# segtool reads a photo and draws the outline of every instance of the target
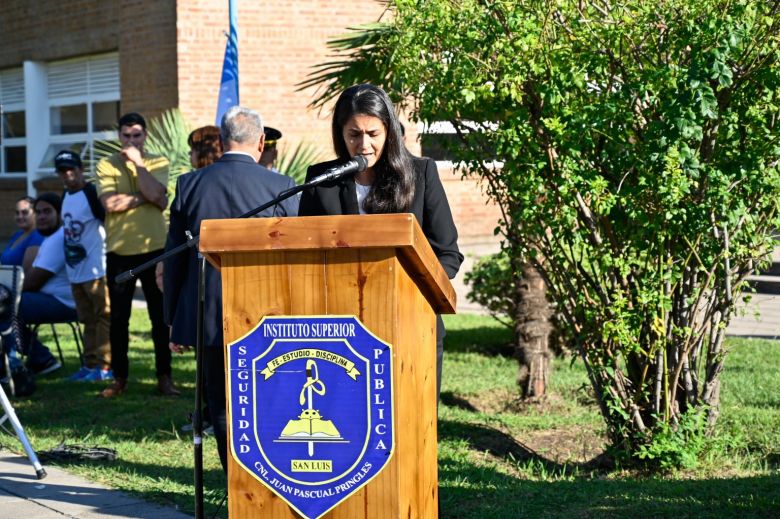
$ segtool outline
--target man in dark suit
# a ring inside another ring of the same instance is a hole
[[[271,172],[257,163],[263,149],[265,139],[261,117],[256,111],[242,107],[233,107],[224,114],[221,124],[221,138],[225,152],[221,158],[211,165],[179,177],[170,213],[170,226],[165,250],[173,249],[186,241],[186,230],[195,235],[199,234],[201,221],[205,219],[235,218],[270,200],[282,191],[295,186],[291,178]],[[222,290],[220,273],[208,264],[206,270],[203,352],[203,363],[206,398],[215,432],[221,463],[226,470],[227,452],[222,316]],[[193,249],[166,260],[164,268],[164,306],[166,322],[171,326],[171,351],[181,352],[184,345],[194,345],[196,341],[197,295],[197,251]],[[260,213],[259,217],[282,216],[297,216],[298,198],[293,197]]]

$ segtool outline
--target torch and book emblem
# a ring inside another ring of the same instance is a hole
[[[301,410],[301,414],[295,419],[289,420],[276,442],[306,442],[308,446],[308,454],[311,458],[314,454],[314,444],[318,442],[339,443],[349,443],[340,434],[338,430],[331,420],[325,419],[313,405],[314,394],[324,397],[326,393],[325,383],[319,377],[319,372],[315,360],[309,359],[306,364],[306,380],[302,387],[299,397],[299,404],[306,407]]]

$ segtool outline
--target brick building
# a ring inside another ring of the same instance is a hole
[[[24,194],[35,194],[36,189],[60,189],[52,173],[54,153],[67,146],[89,157],[93,141],[112,136],[118,113],[136,110],[150,117],[177,106],[193,127],[214,122],[228,20],[228,0],[76,0],[65,3],[53,0],[6,0],[0,3],[0,99],[4,112],[3,140],[0,146],[0,238],[13,232],[13,201]],[[282,129],[287,147],[305,140],[318,146],[326,158],[331,155],[328,110],[319,111],[308,108],[314,90],[297,91],[296,85],[305,79],[315,65],[328,59],[327,41],[346,32],[346,28],[378,20],[383,10],[382,3],[353,0],[302,0],[298,2],[238,0],[240,103],[258,109],[268,125]],[[444,161],[439,167],[464,243],[496,243],[491,233],[499,214],[495,207],[487,206],[474,181],[462,181]],[[419,154],[416,128],[408,125],[410,147]]]

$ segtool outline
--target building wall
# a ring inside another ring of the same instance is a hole
[[[494,235],[494,230],[497,226],[501,215],[499,208],[494,203],[489,203],[479,182],[472,178],[463,179],[460,171],[454,171],[451,166],[444,162],[438,162],[438,167],[441,180],[447,196],[459,235],[459,243],[461,247],[492,245],[496,246],[499,242],[499,238]]]
[[[50,0],[5,0],[0,3],[0,33],[4,39],[0,51],[0,68],[18,67],[26,60],[45,62],[118,50],[120,63],[121,111],[140,111],[149,118],[177,105],[193,127],[214,123],[228,21],[227,0],[77,0],[64,4]],[[309,108],[315,89],[297,91],[297,84],[305,80],[316,65],[331,58],[326,42],[347,32],[346,28],[377,21],[385,10],[380,2],[360,0],[265,0],[261,2],[240,0],[238,6],[240,103],[260,110],[266,124],[280,129],[284,135],[280,145],[291,147],[302,141],[316,145],[324,159],[333,158],[330,137],[330,105],[321,111]],[[491,240],[498,214],[497,208],[485,204],[478,185],[442,167],[441,174],[463,241]],[[24,184],[12,179],[0,179],[0,203],[24,195]],[[0,236],[8,236],[13,231],[12,204],[1,203],[0,208]],[[420,153],[415,124],[407,124],[407,142],[413,153]]]
[[[293,145],[301,141],[315,143],[330,159],[329,112],[320,113],[307,107],[312,99],[313,89],[298,92],[296,85],[305,80],[316,64],[321,63],[328,54],[327,41],[346,32],[346,27],[376,21],[384,10],[380,3],[361,0],[305,0],[296,2],[269,0],[261,2],[238,2],[238,16],[240,103],[259,110],[265,123],[282,131],[283,138],[280,144]],[[216,93],[220,80],[226,38],[223,32],[228,30],[228,14],[225,0],[179,0],[177,27],[179,54],[179,105],[185,117],[194,125],[214,124],[217,101]]]
[[[324,160],[333,157],[330,135],[330,105],[321,111],[309,108],[315,92],[314,87],[298,92],[296,85],[307,79],[314,66],[327,60],[331,54],[327,46],[328,41],[347,32],[346,28],[377,21],[385,10],[380,3],[361,0],[304,0],[296,2],[268,0],[263,2],[239,1],[238,16],[240,103],[259,110],[265,123],[282,131],[283,135],[280,145],[291,147],[302,141],[314,144],[320,149]],[[195,127],[214,123],[226,37],[229,23],[225,0],[179,0],[177,18],[179,106],[186,119]],[[440,172],[462,240],[473,242],[495,241],[492,235],[499,213],[495,206],[488,205],[475,181],[463,179],[444,165]],[[415,125],[407,123],[407,141],[413,153],[420,154]]]
[[[0,69],[20,66],[24,60],[41,61],[49,61],[116,50],[118,46],[119,27],[116,21],[119,17],[121,2],[114,0],[76,0],[65,3],[55,0],[5,0],[0,3],[0,33],[2,40],[0,47]]]
[[[122,2],[116,21],[120,28],[118,42],[120,61],[120,69],[121,109],[123,113],[134,111],[141,113],[148,118],[154,116],[167,109],[177,106],[179,101],[178,90],[176,29],[177,5],[176,0],[127,0]]]

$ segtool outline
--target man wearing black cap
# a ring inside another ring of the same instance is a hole
[[[258,162],[262,166],[274,172],[278,173],[280,172],[274,168],[278,155],[277,142],[282,137],[282,133],[278,130],[271,127],[265,126],[264,129],[265,143]]]
[[[69,150],[62,150],[55,158],[55,168],[65,187],[65,192],[62,205],[62,214],[66,268],[79,319],[84,325],[84,365],[69,379],[81,381],[100,381],[112,379],[110,348],[110,307],[105,272],[105,231],[103,225],[105,211],[99,200],[95,186],[85,181],[80,155]]]
[[[110,325],[111,359],[114,382],[100,393],[107,399],[126,392],[129,373],[129,323],[136,279],[122,283],[116,283],[116,276],[159,255],[165,246],[166,228],[163,212],[167,205],[168,159],[145,152],[144,146],[147,135],[145,120],[139,113],[125,113],[118,121],[120,142],[122,146],[120,152],[100,161],[96,170],[98,194],[106,210],[106,266],[111,306]],[[158,392],[171,396],[180,394],[171,381],[171,353],[168,348],[169,330],[163,319],[162,293],[157,286],[154,271],[150,269],[139,275],[152,327]]]

